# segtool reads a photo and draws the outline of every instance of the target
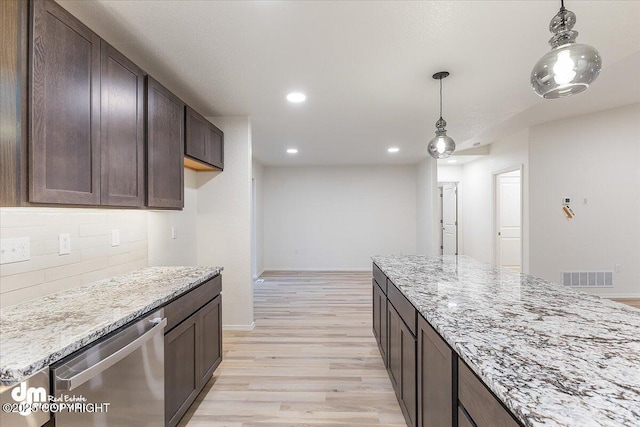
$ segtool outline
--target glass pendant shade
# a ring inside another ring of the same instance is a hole
[[[442,71],[434,74],[432,78],[440,80],[440,117],[436,123],[436,129],[435,136],[429,143],[427,149],[430,156],[436,159],[441,159],[448,158],[455,150],[456,145],[453,139],[447,136],[446,125],[447,125],[446,121],[442,118],[442,79],[448,76],[450,72]]]
[[[602,67],[602,60],[597,50],[589,45],[575,43],[578,32],[572,30],[576,20],[575,14],[563,7],[551,21],[549,27],[555,35],[549,40],[552,50],[543,56],[536,64],[531,73],[531,85],[535,92],[546,99],[553,99],[575,94],[586,90],[597,77]]]

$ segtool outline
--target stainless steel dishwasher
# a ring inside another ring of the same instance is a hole
[[[52,367],[53,395],[60,407],[55,413],[56,427],[69,427],[82,426],[107,427],[164,426],[164,336],[163,332],[167,322],[162,309],[150,314],[110,336],[71,356]]]

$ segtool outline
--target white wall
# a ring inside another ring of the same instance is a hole
[[[197,265],[197,190],[196,185],[198,172],[185,168],[184,173],[185,186],[184,193],[185,202],[183,211],[148,211],[148,225],[149,265],[155,266],[164,265]],[[176,228],[176,239],[172,239],[172,227]]]
[[[440,235],[439,214],[437,211],[439,208],[438,200],[439,196],[437,189],[437,166],[436,161],[430,158],[426,158],[416,165],[416,253],[423,255],[432,255],[439,254]]]
[[[491,144],[490,153],[487,157],[462,165],[462,187],[459,191],[459,203],[463,204],[464,208],[461,213],[459,232],[459,253],[467,255],[486,262],[493,262],[494,255],[493,250],[494,239],[493,232],[493,196],[494,190],[493,175],[508,168],[523,166],[522,182],[523,186],[523,226],[522,230],[523,248],[523,272],[529,272],[529,165],[528,149],[529,145],[529,133],[527,129]]]
[[[252,231],[255,235],[253,241],[255,247],[253,251],[254,260],[253,261],[253,278],[256,279],[264,270],[264,208],[264,166],[254,158],[252,164],[252,171],[253,187],[255,192],[253,202],[252,210],[254,225]]]
[[[556,282],[560,280],[562,271],[587,271],[614,270],[616,265],[620,265],[620,272],[615,273],[615,288],[583,288],[587,291],[607,296],[640,297],[640,103],[630,106],[539,125],[530,129],[531,273]],[[572,198],[572,208],[577,216],[568,222],[561,211],[561,199],[566,196]],[[582,203],[586,196],[587,204]]]
[[[223,280],[223,328],[248,330],[253,328],[253,295],[251,265],[251,167],[251,127],[249,117],[213,117],[209,119],[225,133],[225,172],[197,172],[197,252],[199,265],[224,265]]]
[[[266,270],[369,270],[371,266],[370,256],[378,254],[414,253],[416,249],[416,170],[415,166],[373,167],[351,166],[330,167],[264,167],[264,253]]]
[[[443,183],[460,182],[462,179],[462,165],[449,165],[443,166],[437,165],[437,183]]]
[[[8,238],[29,237],[31,260],[15,263],[0,265],[0,307],[16,304],[49,294],[81,286],[94,281],[129,272],[147,266],[147,212],[139,210],[125,210],[50,208],[0,208],[0,235],[2,239]],[[58,234],[71,234],[71,254],[58,255]],[[120,246],[111,246],[111,232],[114,228],[120,231]]]

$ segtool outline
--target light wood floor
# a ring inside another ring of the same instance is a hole
[[[621,298],[615,299],[615,298],[612,300],[616,301],[633,306],[637,308],[640,308],[640,299]]]
[[[325,427],[348,426],[377,426],[402,427],[406,426],[371,330],[371,273],[298,273],[274,272],[263,275],[264,283],[255,285],[254,290],[256,328],[251,332],[224,332],[224,359],[210,382],[181,422],[181,427],[320,426]]]

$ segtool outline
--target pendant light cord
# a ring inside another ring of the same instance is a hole
[[[562,11],[566,10],[564,4],[564,0],[561,0],[561,8],[560,10]]]
[[[442,119],[442,86],[442,78],[438,79],[440,80],[440,119]]]

